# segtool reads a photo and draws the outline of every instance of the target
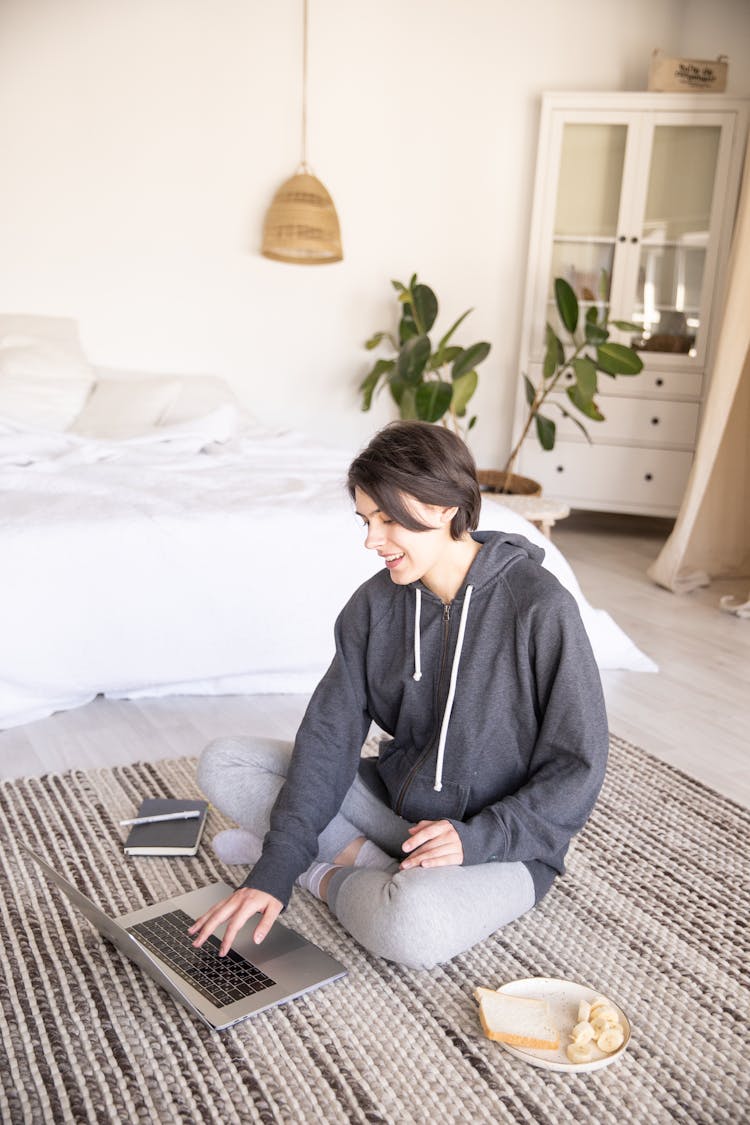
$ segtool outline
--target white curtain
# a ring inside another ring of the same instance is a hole
[[[730,258],[724,311],[720,324],[712,378],[690,477],[675,526],[660,554],[647,572],[656,583],[679,594],[708,583],[711,577],[750,577],[750,160],[746,167]],[[722,608],[750,618],[750,592],[745,604],[722,598]]]

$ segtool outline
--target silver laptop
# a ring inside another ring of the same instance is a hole
[[[40,868],[48,880],[64,893],[98,931],[174,997],[215,1030],[223,1030],[266,1009],[274,1007],[345,975],[347,971],[339,962],[277,921],[260,946],[252,942],[252,925],[243,927],[226,958],[218,955],[223,926],[199,949],[194,949],[187,928],[210,907],[230,895],[234,889],[221,881],[115,918],[111,918],[27,846],[18,841]]]

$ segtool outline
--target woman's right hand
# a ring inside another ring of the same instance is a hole
[[[252,939],[258,944],[266,937],[276,919],[283,909],[283,903],[268,893],[243,886],[227,898],[218,903],[196,920],[188,930],[188,935],[198,934],[192,945],[199,949],[220,924],[227,922],[227,927],[220,948],[220,956],[225,956],[229,951],[240,929],[255,914],[261,914]]]

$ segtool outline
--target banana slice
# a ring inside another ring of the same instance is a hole
[[[591,1023],[587,1021],[579,1021],[573,1028],[570,1034],[570,1037],[573,1043],[581,1045],[591,1042],[595,1038],[596,1034],[595,1030]]]
[[[586,1000],[581,1000],[579,1005],[577,1018],[579,1022],[585,1022],[589,1021],[591,1013],[591,1006]]]
[[[591,1043],[574,1043],[568,1045],[566,1049],[567,1056],[570,1062],[576,1064],[582,1063],[590,1061],[592,1054]]]
[[[624,1032],[621,1026],[619,1025],[607,1028],[601,1032],[596,1041],[599,1049],[608,1054],[613,1052],[619,1048],[624,1041]]]
[[[607,1029],[619,1026],[619,1018],[617,1013],[612,1008],[602,1009],[598,1010],[597,1014],[590,1021],[597,1036]]]

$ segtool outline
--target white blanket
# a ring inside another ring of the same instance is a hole
[[[299,434],[242,425],[234,408],[223,407],[197,422],[162,429],[129,441],[109,442],[28,429],[0,420],[0,727],[11,727],[87,702],[97,694],[128,697],[182,693],[208,694],[311,691],[331,658],[333,621],[350,593],[377,569],[377,559],[366,549],[343,482],[352,450],[332,449]],[[651,670],[655,668],[606,614],[588,606],[564,557],[530,523],[487,498],[480,527],[522,532],[547,550],[546,564],[576,596],[600,666]]]

